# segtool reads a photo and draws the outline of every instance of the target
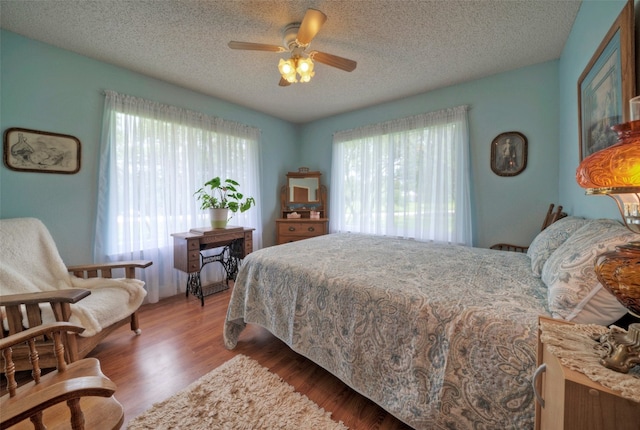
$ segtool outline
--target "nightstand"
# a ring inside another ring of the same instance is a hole
[[[621,397],[619,393],[609,389],[590,379],[584,374],[570,369],[563,365],[557,357],[549,351],[548,346],[541,342],[539,332],[538,341],[538,368],[534,377],[537,392],[540,398],[536,403],[536,409],[535,430],[553,430],[557,429],[570,430],[640,430],[640,403]],[[556,324],[571,324],[566,322],[540,317],[540,322],[544,322]]]

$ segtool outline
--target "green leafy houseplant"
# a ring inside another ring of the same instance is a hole
[[[205,185],[194,193],[201,202],[201,209],[227,209],[231,212],[235,213],[239,210],[241,213],[246,211],[256,204],[253,197],[246,197],[238,191],[239,183],[231,179],[225,179],[223,182],[220,177],[216,177],[203,184]]]

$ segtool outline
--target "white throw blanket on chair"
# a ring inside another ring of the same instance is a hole
[[[40,220],[33,218],[0,219],[0,295],[21,294],[33,292],[52,291],[73,288],[91,289],[91,294],[77,303],[71,305],[72,313],[70,322],[83,326],[85,330],[81,335],[87,337],[92,336],[112,324],[126,317],[138,309],[146,295],[143,282],[136,279],[78,278],[69,273],[46,226]],[[42,306],[44,323],[54,321],[50,305]]]

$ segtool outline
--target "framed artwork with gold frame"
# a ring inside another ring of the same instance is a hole
[[[606,148],[617,142],[617,134],[609,127],[628,121],[630,117],[628,101],[635,95],[635,55],[633,47],[634,26],[633,0],[628,0],[628,2],[602,41],[578,80],[579,146],[580,161],[593,153]]]
[[[519,174],[526,168],[527,160],[527,139],[521,132],[511,131],[500,134],[494,138],[491,144],[491,169],[497,175],[506,177],[511,176],[515,176]]]

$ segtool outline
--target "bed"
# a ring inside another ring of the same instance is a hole
[[[534,425],[534,396],[530,381],[536,364],[537,319],[540,314],[563,318],[580,306],[581,311],[567,319],[593,318],[589,303],[595,296],[597,307],[601,306],[601,292],[585,291],[585,283],[593,283],[588,268],[596,254],[628,239],[630,234],[621,224],[610,220],[587,220],[568,216],[542,232],[532,243],[527,254],[348,233],[328,235],[259,250],[247,256],[239,271],[231,297],[224,328],[225,347],[233,349],[240,334],[247,323],[263,326],[297,352],[318,364],[407,424],[417,429],[531,429]],[[626,312],[621,305],[608,316],[614,321]],[[599,246],[585,246],[585,241]]]

